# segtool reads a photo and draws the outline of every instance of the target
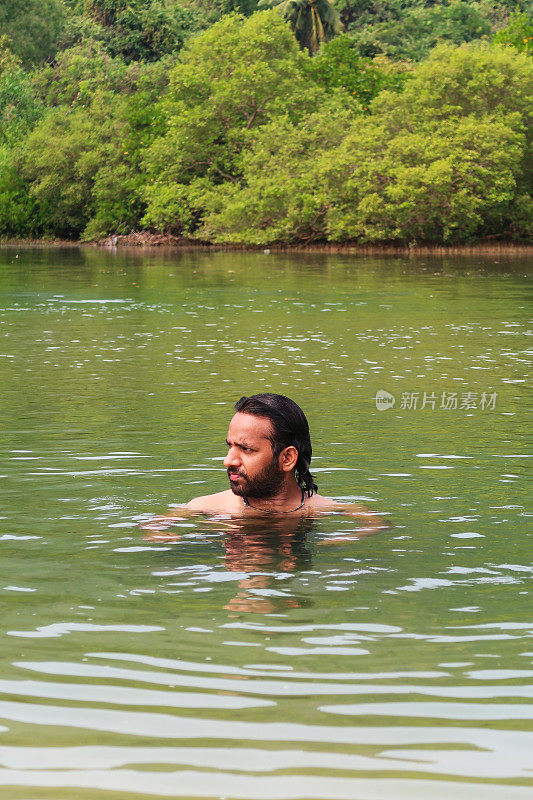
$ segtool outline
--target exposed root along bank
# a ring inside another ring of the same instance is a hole
[[[465,255],[474,254],[497,255],[533,255],[533,244],[524,243],[484,241],[470,244],[447,245],[427,244],[414,245],[386,243],[364,244],[351,243],[273,244],[267,247],[236,244],[214,244],[188,239],[183,237],[145,232],[134,232],[127,235],[112,236],[92,244],[101,247],[111,248],[128,247],[166,247],[182,249],[221,251],[285,252],[349,253],[367,255]]]

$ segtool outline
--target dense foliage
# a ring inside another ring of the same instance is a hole
[[[528,58],[499,47],[461,47],[441,46],[417,69],[401,94],[382,92],[373,103],[370,115],[344,139],[325,175],[330,191],[330,233],[333,239],[360,238],[367,240],[412,240],[463,241],[473,237],[498,232],[510,235],[517,229],[525,233],[533,217],[533,208],[528,192],[527,170],[531,141],[528,137],[528,124],[531,111],[529,100],[533,91],[533,66]]]
[[[0,0],[0,35],[15,55],[17,55],[26,66],[41,63],[47,59],[53,57],[56,52],[61,35],[66,25],[67,10],[61,0]]]
[[[523,239],[531,235],[531,99],[533,92],[533,29],[530,6],[508,0],[452,0],[438,4],[423,0],[311,0],[75,0],[0,0],[0,237],[98,238],[142,229],[179,234],[205,241],[263,245],[273,242],[344,241],[459,242],[486,236]]]
[[[445,0],[439,3],[432,0],[338,0],[342,19],[359,53],[364,56],[386,55],[392,58],[418,60],[428,55],[432,48],[443,42],[459,44],[490,36],[505,25],[510,13],[518,11],[525,13],[526,18],[531,19],[531,0]]]
[[[297,40],[301,47],[308,49],[310,56],[317,52],[321,44],[332,39],[337,34],[342,33],[342,26],[338,11],[330,0],[260,0],[259,7],[278,8],[285,19],[289,22]]]

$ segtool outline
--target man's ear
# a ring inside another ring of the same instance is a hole
[[[284,471],[289,472],[295,468],[298,458],[299,454],[297,449],[293,446],[288,446],[281,451],[279,458],[279,464],[280,468]]]

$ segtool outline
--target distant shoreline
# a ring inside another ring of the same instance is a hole
[[[207,243],[169,235],[137,233],[127,235],[113,236],[99,241],[87,242],[77,240],[43,239],[12,239],[0,240],[0,247],[73,248],[96,248],[106,250],[131,250],[154,249],[163,250],[216,252],[227,251],[279,253],[307,253],[369,255],[422,255],[497,255],[522,256],[533,255],[533,244],[508,241],[481,241],[470,244],[445,245],[425,243],[415,245],[384,243],[369,243],[365,244],[349,243],[280,244],[264,245],[229,244]]]

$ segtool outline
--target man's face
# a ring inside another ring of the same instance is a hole
[[[269,418],[238,412],[233,418],[230,424],[227,437],[228,453],[224,460],[233,493],[240,496],[265,499],[275,495],[283,482],[285,475],[278,462],[273,456],[270,438],[272,427]]]

